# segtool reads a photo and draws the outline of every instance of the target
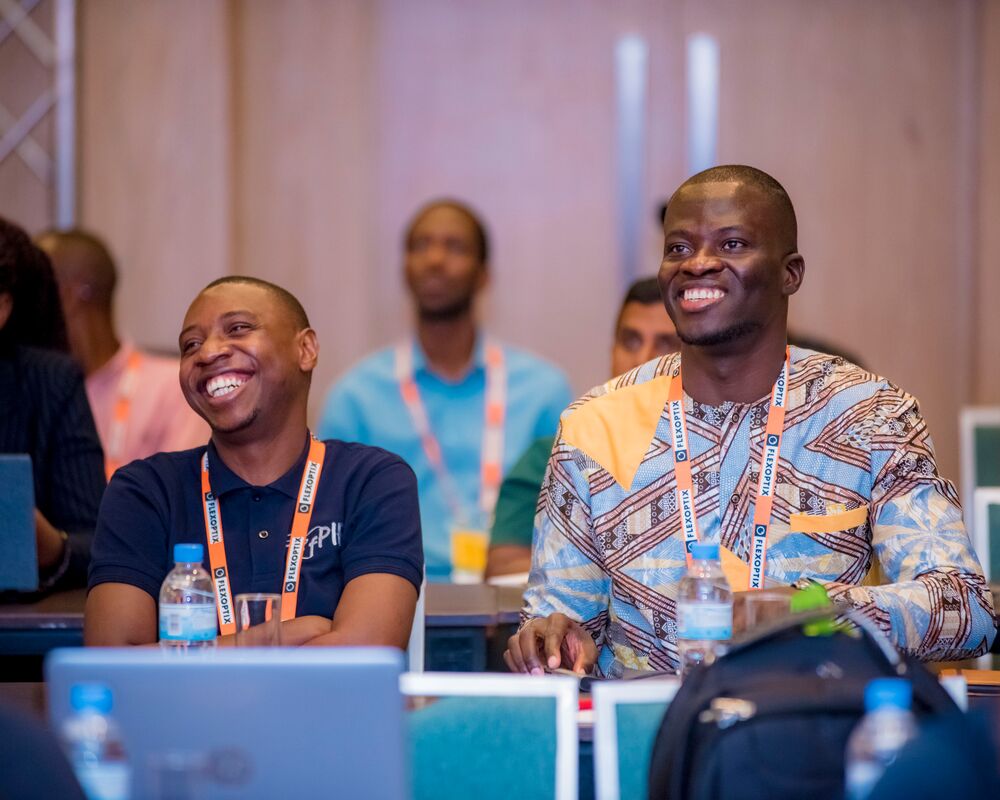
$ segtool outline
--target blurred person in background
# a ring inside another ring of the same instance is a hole
[[[488,578],[503,575],[522,575],[526,579],[530,566],[532,530],[542,482],[555,436],[546,436],[535,440],[507,474],[501,487],[492,528],[486,574]],[[611,358],[611,376],[621,376],[648,361],[679,350],[680,342],[676,330],[665,309],[656,277],[649,277],[634,282],[628,290],[620,308],[615,327]]]
[[[113,302],[117,278],[116,266],[105,244],[93,234],[81,230],[48,231],[38,238],[38,244],[50,257],[58,283],[67,328],[70,350],[84,371],[86,390],[105,454],[105,468],[108,479],[118,467],[157,452],[183,450],[204,442],[209,432],[207,426],[185,403],[178,384],[178,359],[143,352],[129,342],[120,340],[115,327]]]
[[[35,503],[35,529],[41,589],[67,588],[85,583],[93,533],[105,484],[102,452],[79,369],[67,352],[66,331],[50,261],[20,228],[0,218],[0,452],[31,455]]]
[[[560,414],[572,397],[564,373],[541,359],[500,342],[480,328],[474,304],[489,281],[489,242],[484,224],[467,205],[448,199],[425,204],[412,218],[404,238],[403,273],[416,313],[416,332],[406,340],[367,357],[337,381],[327,396],[319,428],[320,435],[380,446],[403,457],[417,474],[428,579],[447,580],[452,574],[452,553],[476,549],[480,577],[485,566],[488,531],[502,477],[535,438],[554,434]]]

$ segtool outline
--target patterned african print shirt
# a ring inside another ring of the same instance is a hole
[[[996,634],[992,598],[968,539],[954,486],[938,474],[931,441],[915,400],[889,382],[841,359],[792,346],[788,398],[765,566],[767,581],[788,584],[807,577],[823,581],[833,599],[854,606],[873,619],[897,646],[924,659],[952,660],[985,653]],[[598,642],[600,672],[616,677],[625,669],[676,670],[676,591],[686,568],[684,539],[680,529],[667,403],[670,382],[679,372],[679,353],[653,360],[589,392],[565,411],[541,492],[535,523],[532,568],[522,618],[561,612],[584,624]],[[761,454],[771,393],[756,403],[706,406],[684,396],[700,540],[719,543],[736,556],[730,562],[746,572]]]

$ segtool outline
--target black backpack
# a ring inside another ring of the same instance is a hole
[[[654,743],[650,765],[649,800],[842,800],[844,788],[844,754],[849,734],[864,713],[864,688],[872,678],[894,676],[908,678],[913,688],[913,711],[918,717],[956,710],[954,702],[932,674],[917,660],[899,654],[869,620],[856,612],[837,610],[855,624],[824,635],[807,635],[806,631],[824,623],[829,630],[830,609],[792,616],[735,645],[711,666],[695,668],[684,682],[667,710]]]

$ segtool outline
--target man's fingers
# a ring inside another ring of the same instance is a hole
[[[548,620],[547,630],[544,637],[544,653],[546,661],[546,666],[550,669],[557,669],[562,663],[562,646],[565,639],[569,625],[569,619],[561,614],[553,614]]]
[[[531,674],[542,674],[544,670],[540,661],[538,651],[539,621],[533,621],[522,629],[518,635],[518,643],[525,670]]]
[[[572,666],[573,671],[582,674],[588,674],[596,662],[597,658],[597,651],[596,646],[588,631],[577,625],[569,631],[567,638],[573,643],[571,651],[575,655]]]
[[[507,651],[503,655],[511,672],[527,672],[521,652],[520,647],[520,633],[516,633],[509,638]]]

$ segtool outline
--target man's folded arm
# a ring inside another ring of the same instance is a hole
[[[127,646],[151,644],[157,642],[157,604],[153,597],[144,590],[130,584],[109,582],[95,586],[87,595],[84,622],[84,644],[88,646]]]

